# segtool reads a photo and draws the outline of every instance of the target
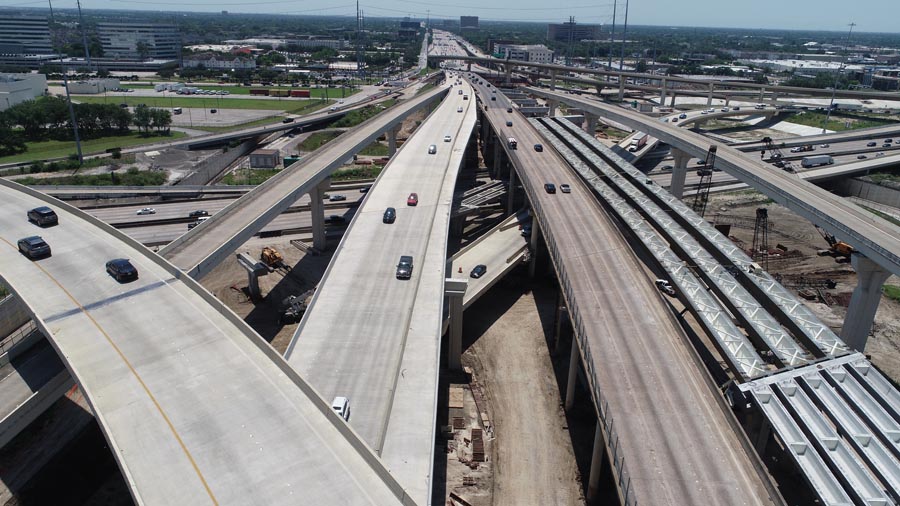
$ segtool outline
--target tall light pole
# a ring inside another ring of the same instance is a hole
[[[617,8],[617,4],[616,0],[614,0],[614,5],[612,21],[612,25],[610,33],[609,45],[608,54],[608,71],[612,71],[612,55],[614,39],[615,25]],[[607,74],[607,81],[611,81],[611,75]]]
[[[620,72],[624,72],[624,64],[625,48],[627,31],[628,13],[629,2],[630,1],[626,0],[625,13],[623,32],[622,39],[621,49],[620,64]]]
[[[844,67],[844,60],[846,60],[846,56],[845,54],[843,59],[842,57],[841,63],[835,77],[832,89],[832,94],[828,110],[826,114],[826,118],[823,124],[822,132],[824,135],[827,131],[827,125],[829,121],[831,113],[834,107],[834,103],[838,81]],[[849,30],[846,43],[845,42],[844,53],[848,49],[853,27],[857,25],[853,21],[849,25]]]
[[[79,18],[79,24],[81,31],[83,42],[84,50],[89,73],[92,69],[90,53],[87,40],[85,27],[83,21],[80,0],[76,0]]]
[[[66,94],[66,99],[71,123],[72,121],[73,130],[76,146],[79,165],[83,165],[83,155],[81,147],[79,131],[73,105],[70,96],[67,75],[67,68],[65,67],[61,53],[57,52],[58,57],[61,66]],[[50,21],[51,27],[54,23],[54,18],[52,4],[51,0],[48,0],[48,4],[50,9]],[[53,39],[51,33],[51,42]]]

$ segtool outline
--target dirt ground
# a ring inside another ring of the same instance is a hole
[[[730,236],[736,243],[747,251],[751,249],[753,238],[753,227],[757,208],[764,207],[768,210],[768,217],[770,224],[769,245],[770,249],[779,244],[786,246],[789,251],[797,251],[803,256],[780,259],[770,258],[769,273],[782,276],[782,283],[796,294],[803,289],[803,281],[831,279],[837,283],[835,289],[819,289],[817,300],[800,299],[817,314],[819,318],[836,332],[840,332],[846,312],[846,306],[857,283],[856,273],[848,263],[838,263],[830,256],[817,257],[816,252],[827,248],[827,244],[811,223],[779,205],[770,202],[765,196],[751,190],[731,193],[711,195],[706,216],[711,223],[719,220],[726,223],[736,218],[744,220],[742,225],[732,225]],[[895,382],[900,382],[900,303],[882,296],[865,352],[873,363]],[[890,277],[886,284],[900,285],[898,277]]]
[[[512,505],[537,504],[571,505],[584,504],[580,477],[547,343],[553,329],[555,305],[555,296],[540,291],[524,293],[514,280],[497,284],[489,298],[482,299],[466,312],[464,327],[464,347],[463,364],[471,368],[479,382],[483,384],[488,416],[494,427],[492,454],[494,477],[491,502],[472,502],[477,504]],[[448,478],[447,491],[454,491],[454,483]]]

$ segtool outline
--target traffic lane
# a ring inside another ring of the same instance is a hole
[[[145,256],[63,211],[59,226],[40,230],[54,249],[53,256],[35,263],[4,250],[3,272],[53,331],[52,339],[85,391],[125,473],[136,486],[138,498],[147,504],[206,503],[211,499],[226,503],[285,503],[294,482],[313,502],[366,503],[374,497],[392,503],[392,494],[382,485],[371,481],[372,471],[347,444],[344,437],[274,364],[270,358],[195,293]],[[0,234],[8,242],[37,228],[24,220],[24,213],[37,202],[6,190],[0,216],[22,216],[22,220],[6,220]],[[121,285],[105,273],[103,262],[114,257],[129,257],[140,273],[140,279]],[[281,485],[272,487],[266,479],[275,479]],[[358,472],[357,480],[350,480],[350,472]]]

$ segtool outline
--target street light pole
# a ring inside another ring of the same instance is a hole
[[[835,77],[832,89],[832,94],[828,110],[826,114],[826,118],[823,124],[822,133],[823,134],[827,133],[827,125],[834,107],[834,102],[839,78],[843,70],[844,65],[844,61],[846,58],[846,54],[841,61],[838,71],[835,75]],[[848,34],[847,41],[844,48],[845,54],[849,45],[853,27],[856,25],[853,21],[849,25],[850,28]]]
[[[67,75],[67,70],[63,62],[62,54],[58,52],[57,54],[60,62],[61,68],[63,74],[64,86],[66,93],[66,99],[70,117],[70,121],[72,122],[74,138],[75,139],[77,154],[79,165],[83,165],[83,155],[80,141],[80,137],[76,118],[73,105],[70,96]],[[48,3],[50,11],[50,22],[52,26],[54,24],[54,20],[52,4],[51,0],[48,0]]]

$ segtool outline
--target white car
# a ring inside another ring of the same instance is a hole
[[[451,138],[452,139],[450,135],[445,135],[443,140],[445,141],[443,142],[451,142]]]
[[[154,208],[146,207],[148,208],[143,208],[137,211],[135,215],[149,215],[156,214],[156,210]]]
[[[457,111],[458,113],[462,113],[463,112],[463,108],[462,107],[458,107]]]
[[[348,421],[350,416],[349,399],[345,397],[340,396],[333,398],[332,404],[332,408],[336,414],[342,418],[346,421]]]
[[[673,286],[667,280],[661,279],[656,279],[655,284],[659,290],[668,295],[674,298],[675,294],[675,290]]]

